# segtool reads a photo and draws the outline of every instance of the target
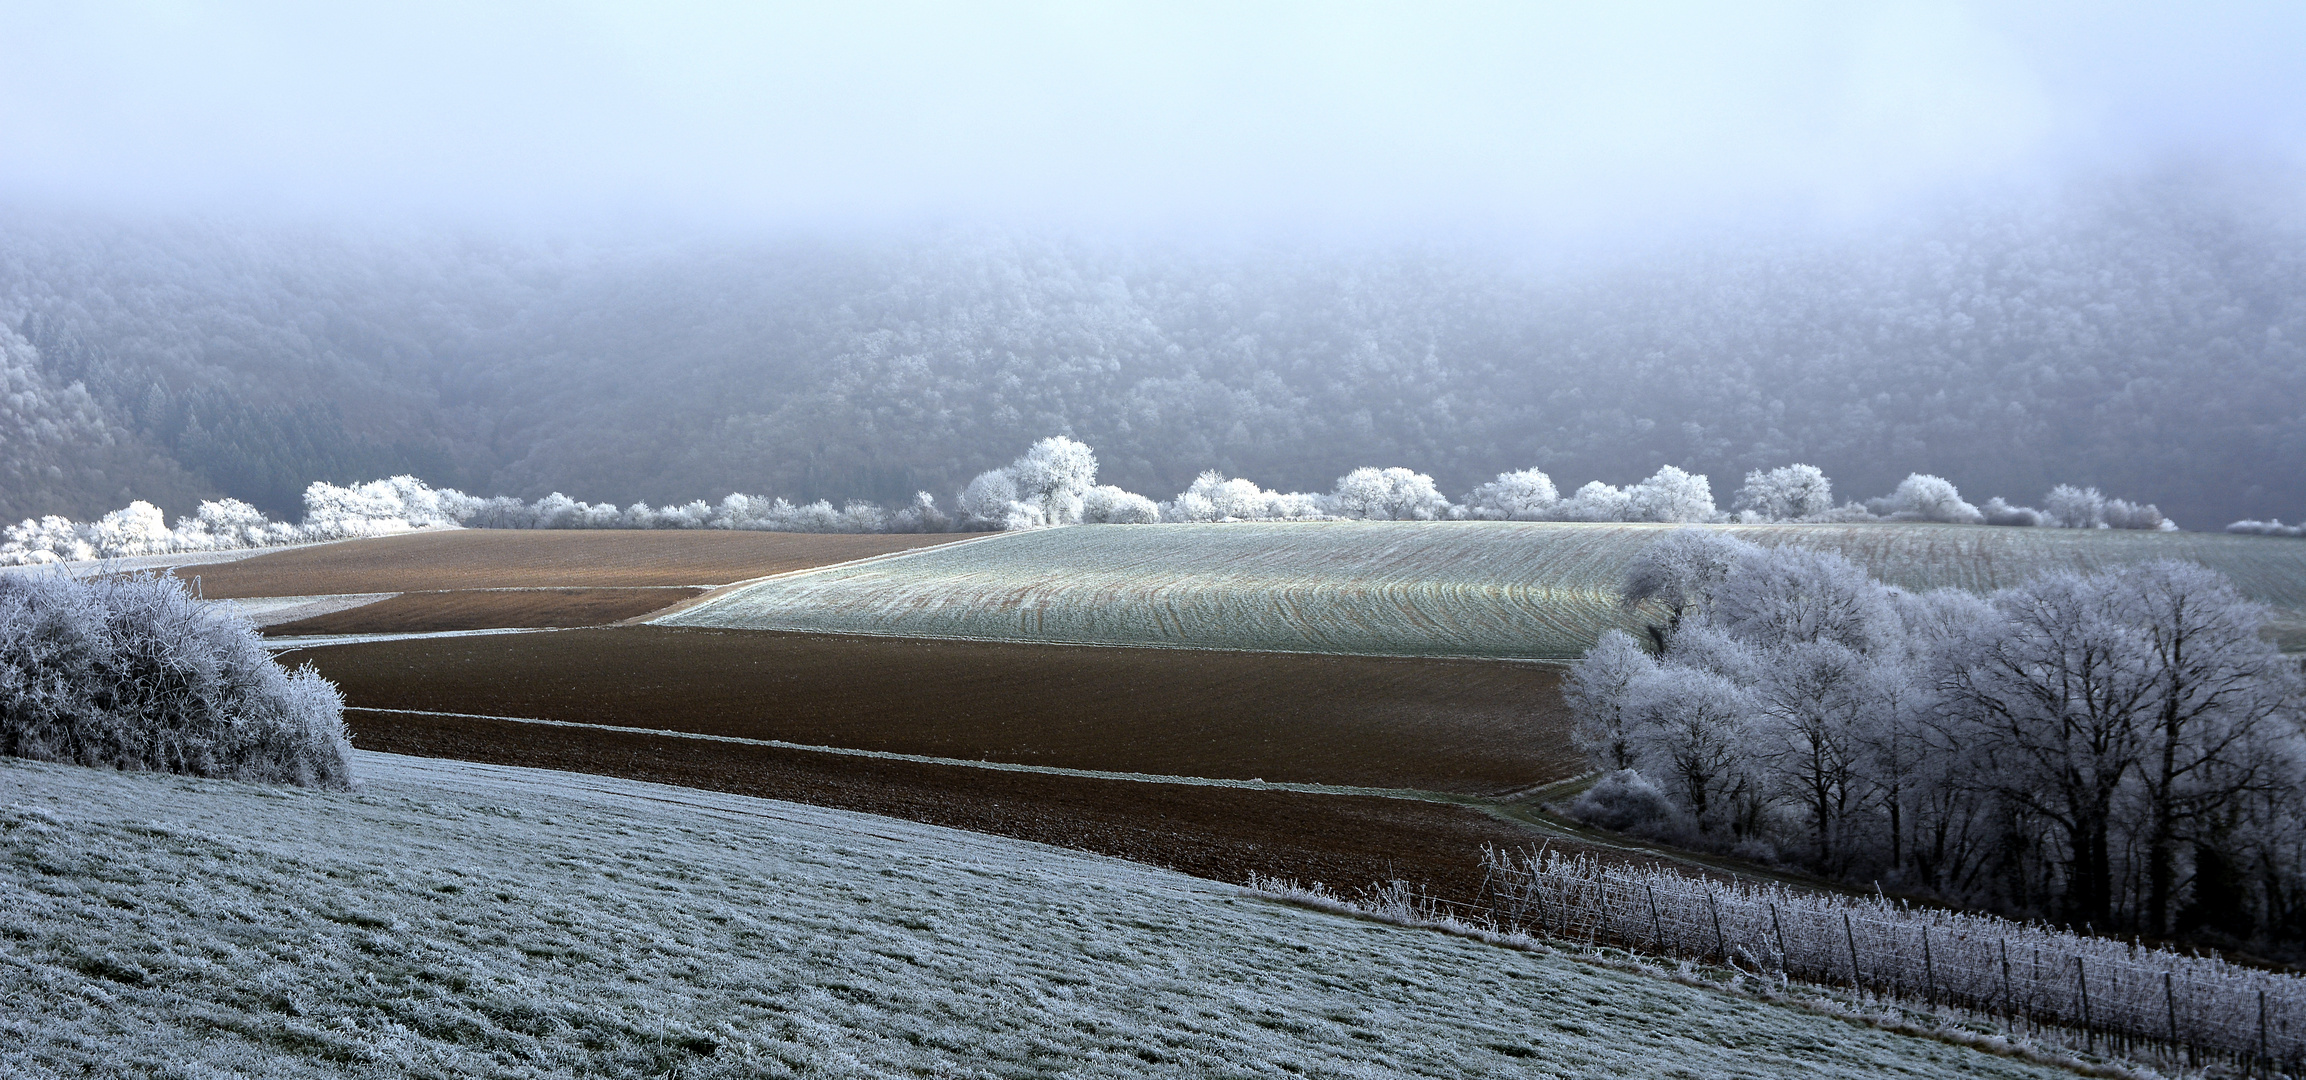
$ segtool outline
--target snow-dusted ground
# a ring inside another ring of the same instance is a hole
[[[1401,1076],[2032,1076],[2046,1069],[1748,1000],[1440,935],[1303,910],[1198,879],[1081,853],[851,813],[611,779],[362,753],[363,792],[332,794],[0,760],[0,1074],[385,1075]]]
[[[365,606],[400,594],[394,593],[368,593],[302,596],[241,598],[218,601],[230,605],[260,627],[276,625]]]

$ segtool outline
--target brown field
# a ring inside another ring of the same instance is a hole
[[[1481,846],[1518,846],[1540,842],[1532,831],[1465,807],[1407,800],[1107,780],[856,757],[626,733],[396,714],[351,713],[355,745],[388,752],[560,769],[765,797],[884,815],[1118,856],[1225,882],[1243,883],[1250,872],[1321,882],[1350,891],[1378,881],[1404,879],[1443,899],[1469,903],[1479,899]],[[1553,847],[1578,850],[1579,844],[1551,839]]]
[[[656,587],[652,588],[477,590],[405,593],[374,603],[264,628],[266,635],[418,633],[498,628],[578,627],[599,626],[645,615],[702,594],[703,588]]]
[[[452,530],[349,541],[287,550],[231,562],[180,567],[175,573],[188,580],[199,576],[205,597],[227,598],[502,588],[590,588],[660,586],[710,586],[967,539],[967,534],[849,535],[700,530]]]
[[[284,661],[313,661],[358,706],[575,721],[943,757],[1113,771],[1490,794],[1518,791],[1581,771],[1557,688],[1561,669],[1523,663],[941,641],[632,626],[516,635],[379,642],[291,650]],[[532,737],[549,742],[577,736],[553,731]]]

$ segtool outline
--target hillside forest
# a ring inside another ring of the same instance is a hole
[[[1725,479],[1799,460],[1819,466],[1848,494],[1887,492],[1911,472],[2022,500],[2062,483],[2122,494],[2194,529],[2306,513],[2306,259],[2293,185],[2256,174],[2190,171],[1973,200],[1887,226],[1713,238],[1598,257],[1493,244],[1190,243],[987,230],[576,243],[11,210],[0,221],[0,519],[91,518],[142,499],[177,515],[224,496],[290,517],[309,484],[408,474],[440,487],[534,500],[560,490],[619,505],[760,496],[906,506],[923,490],[951,507],[971,480],[1050,432],[1097,447],[1103,482],[1158,497],[1185,490],[1206,469],[1286,491],[1326,491],[1347,465],[1374,461],[1427,475],[1454,497],[1513,469],[1632,485],[1662,465]]]

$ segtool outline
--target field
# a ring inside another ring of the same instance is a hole
[[[332,635],[378,633],[423,633],[491,628],[576,627],[603,625],[651,613],[706,592],[703,588],[648,587],[638,588],[481,589],[434,592],[404,592],[377,601],[265,627],[267,635]]]
[[[966,539],[953,534],[915,535],[796,534],[718,530],[446,530],[300,547],[222,563],[184,567],[178,576],[201,579],[202,594],[210,598],[271,597],[473,589],[710,586]]]
[[[2048,1076],[2040,1067],[1575,961],[1298,909],[1209,882],[1078,853],[873,817],[655,785],[361,754],[365,791],[338,795],[0,761],[0,957],[0,1070],[13,1075],[125,1075],[1236,1076]]]
[[[292,650],[283,660],[315,663],[356,706],[587,722],[969,760],[1159,774],[1501,794],[1572,775],[1583,768],[1569,748],[1554,666],[1480,661],[1288,655],[894,639],[636,626],[546,633],[365,643]]]
[[[656,620],[664,624],[999,641],[1034,641],[1406,656],[1575,658],[1607,628],[1632,625],[1614,601],[1626,565],[1672,525],[1486,522],[1325,522],[1301,523],[1076,527],[1010,535],[899,560],[826,569],[736,588]],[[1900,587],[1992,589],[2052,567],[2092,567],[2157,558],[2193,559],[2229,574],[2244,592],[2276,608],[2287,635],[2306,629],[2306,543],[2278,538],[2201,534],[1872,524],[1719,527],[1755,542],[1838,549]]]

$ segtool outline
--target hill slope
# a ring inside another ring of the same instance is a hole
[[[1286,907],[1180,875],[1061,850],[836,811],[615,780],[364,754],[365,792],[333,795],[0,760],[1,953],[11,973],[0,993],[0,1070],[15,1075],[237,1071],[267,1075],[668,1073],[684,1075],[1441,1075],[2038,1076],[2043,1069],[1654,980]]]
[[[1049,530],[762,582],[657,620],[672,625],[956,638],[1422,656],[1577,657],[1607,628],[1633,625],[1614,600],[1628,562],[1673,525],[1518,522],[1313,522],[1083,527]],[[2247,595],[2274,606],[2290,633],[2306,626],[2306,543],[2266,537],[1913,524],[1720,526],[1757,544],[1799,544],[1841,551],[1885,581],[1908,588],[1959,587],[1990,591],[2051,568],[2083,568],[2156,558],[2195,560],[2227,573]]]

